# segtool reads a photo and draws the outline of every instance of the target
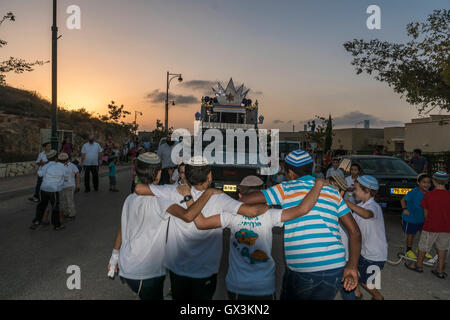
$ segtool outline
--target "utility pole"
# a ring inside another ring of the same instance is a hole
[[[52,31],[52,101],[51,120],[52,124],[51,131],[51,141],[52,149],[58,151],[57,121],[57,42],[58,38],[57,15],[57,0],[53,0],[53,24],[51,29]]]

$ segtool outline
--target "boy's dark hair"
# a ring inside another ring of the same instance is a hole
[[[439,180],[435,178],[433,178],[433,183],[438,184],[444,186],[448,183],[448,180]]]
[[[138,159],[137,158],[135,170],[136,168],[136,174],[141,182],[146,185],[151,184],[155,181],[158,173],[161,169],[161,163],[157,164],[150,164],[143,162]]]
[[[113,162],[114,162],[115,159],[116,161],[116,157],[110,157],[112,158],[108,158],[108,165]]]
[[[378,192],[378,190],[374,190],[366,187],[362,185],[358,182],[356,182],[358,181],[354,182],[359,184],[361,189],[366,193],[371,193],[369,194],[373,197],[375,197]]]
[[[420,174],[417,179],[418,184],[419,183],[426,178],[432,179],[431,178],[428,174]]]
[[[198,166],[194,166],[187,164],[185,166],[185,175],[188,182],[191,186],[199,185],[207,181],[208,175],[211,171],[211,167],[210,165]]]
[[[56,155],[52,157],[48,157],[47,159],[49,162],[52,161],[56,161],[57,159],[57,153]]]
[[[413,153],[418,153],[420,156],[422,153],[421,149],[415,149],[414,148]]]
[[[312,173],[313,167],[313,163],[310,163],[299,167],[295,167],[287,163],[285,163],[285,172],[288,172],[289,169],[293,171],[298,177],[302,177],[307,175],[311,175]]]
[[[44,148],[48,145],[50,145],[50,142],[46,142],[42,144],[43,149]]]
[[[75,159],[76,160],[74,160],[71,162],[75,165],[78,165],[79,163],[79,161]]]
[[[352,168],[353,166],[357,167],[359,172],[362,172],[361,166],[357,163],[352,163],[351,166]]]
[[[257,192],[261,191],[263,189],[263,185],[259,186],[243,186],[239,185],[238,188],[238,192],[243,196],[244,196]]]

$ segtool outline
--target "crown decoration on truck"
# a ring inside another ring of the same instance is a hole
[[[250,89],[245,90],[243,83],[237,90],[231,77],[225,90],[219,81],[218,84],[218,89],[212,88],[215,98],[208,97],[203,97],[202,101],[203,103],[215,106],[226,106],[243,107],[247,107],[247,108],[252,106],[252,101],[249,99],[245,99]]]

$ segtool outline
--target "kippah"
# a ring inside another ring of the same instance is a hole
[[[364,175],[357,178],[357,181],[363,186],[373,190],[378,190],[379,188],[378,182],[376,178],[373,177],[368,175]]]
[[[253,187],[258,187],[263,185],[264,183],[262,179],[256,176],[252,175],[246,177],[241,181],[240,186]]]
[[[285,161],[287,163],[295,167],[300,167],[308,164],[313,162],[313,161],[310,155],[306,152],[300,149],[291,152],[286,156]]]
[[[149,152],[145,153],[144,153],[138,156],[137,160],[148,164],[158,164],[161,162],[159,157],[155,153]]]
[[[436,171],[438,172],[434,173],[433,178],[437,180],[444,180],[444,181],[449,179],[449,175],[446,172],[442,171]]]
[[[202,156],[194,156],[193,158],[192,156],[186,164],[192,166],[205,166],[209,164],[206,158]]]
[[[339,188],[345,191],[349,188],[348,187],[346,180],[339,175],[334,175],[330,177],[338,184]]]
[[[64,161],[68,159],[69,157],[67,153],[60,153],[58,157],[58,159]]]
[[[46,152],[46,157],[48,158],[52,158],[57,155],[57,151],[53,150],[49,150],[51,151]]]

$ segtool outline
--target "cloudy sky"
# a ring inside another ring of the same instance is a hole
[[[422,20],[435,9],[448,7],[448,0],[404,0],[388,1],[342,0],[338,1],[312,0],[293,1],[235,0],[129,0],[59,0],[59,27],[62,37],[59,41],[59,104],[71,108],[83,107],[95,113],[105,114],[110,100],[124,105],[131,111],[141,111],[144,115],[138,119],[141,129],[152,130],[157,119],[164,120],[165,72],[182,73],[185,82],[172,81],[170,100],[175,100],[176,106],[170,107],[169,120],[171,126],[190,128],[202,94],[212,94],[211,89],[219,80],[225,86],[231,76],[236,83],[251,89],[248,97],[259,101],[260,111],[265,117],[265,127],[286,130],[303,130],[304,123],[316,115],[327,116],[331,113],[337,127],[359,127],[366,118],[376,127],[401,125],[417,115],[416,109],[405,102],[386,85],[378,82],[366,75],[356,75],[350,63],[351,58],[341,45],[346,41],[358,38],[403,42],[407,41],[405,27],[408,22]],[[30,60],[51,58],[51,0],[18,1],[14,0],[1,0],[0,14],[12,11],[16,16],[16,22],[5,22],[0,29],[0,38],[9,42],[0,52],[0,61],[12,56]],[[51,65],[47,64],[31,73],[19,75],[11,74],[6,78],[9,85],[38,92],[47,97],[51,97]],[[381,30],[368,30],[366,26],[366,9],[372,3],[381,7]],[[81,30],[70,30],[66,27],[67,7],[74,4],[81,8]]]

